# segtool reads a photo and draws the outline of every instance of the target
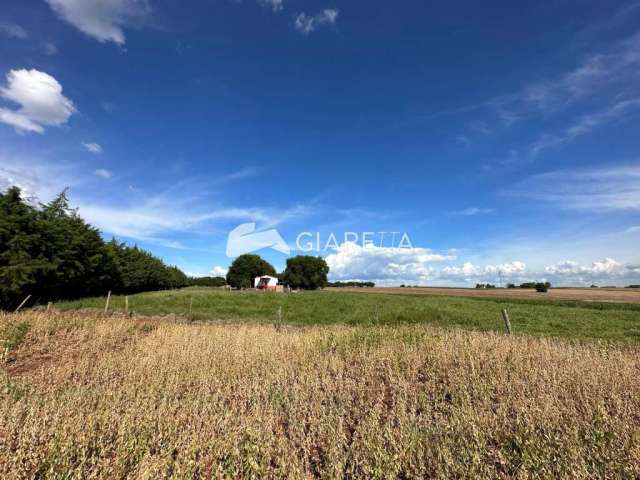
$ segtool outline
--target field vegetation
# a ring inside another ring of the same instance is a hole
[[[0,314],[0,331],[5,351],[0,370],[0,478],[371,478],[638,478],[640,474],[640,357],[638,347],[569,343],[561,340],[442,329],[422,324],[359,326],[340,325],[301,327],[255,324],[202,323],[74,312],[32,310],[17,314]],[[332,295],[321,301],[334,302],[339,298]]]
[[[270,324],[278,320],[291,325],[375,325],[427,324],[447,328],[455,327],[479,331],[503,331],[501,309],[507,308],[515,333],[605,342],[640,343],[640,305],[621,303],[594,303],[570,301],[541,301],[510,299],[472,298],[419,295],[395,295],[379,293],[357,293],[340,291],[304,292],[285,294],[246,292],[234,292],[205,288],[187,288],[187,289],[145,293],[129,297],[129,309],[144,315],[169,315],[188,316],[195,320],[247,321]],[[56,304],[60,309],[104,308],[104,296]],[[110,308],[121,311],[125,308],[124,296],[111,297]]]

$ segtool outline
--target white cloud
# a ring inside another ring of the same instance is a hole
[[[607,50],[589,55],[575,68],[561,75],[556,79],[539,82],[525,87],[518,99],[523,101],[531,107],[541,111],[552,111],[566,108],[576,101],[584,97],[600,93],[605,85],[625,83],[633,78],[638,72],[640,65],[640,34],[636,34],[620,42]]]
[[[336,9],[325,9],[314,15],[308,15],[304,13],[298,14],[295,20],[295,28],[304,35],[308,35],[320,26],[327,24],[334,24],[340,12]]]
[[[58,53],[58,49],[56,45],[53,43],[49,41],[48,41],[43,44],[43,48],[46,55],[50,56],[54,55]]]
[[[640,98],[633,98],[619,101],[597,112],[585,115],[580,118],[560,134],[556,135],[545,134],[531,146],[531,157],[535,157],[541,152],[546,149],[567,144],[597,128],[604,126],[616,120],[622,119],[640,108]]]
[[[539,134],[536,139],[521,149],[527,151],[526,161],[531,161],[547,149],[560,147],[611,123],[628,119],[640,110],[640,91],[637,80],[640,76],[640,32],[585,56],[574,68],[561,70],[558,74],[529,83],[514,91],[480,102],[440,112],[434,115],[457,115],[479,110],[491,112],[484,122],[492,121],[503,127],[509,127],[517,122],[531,120],[550,124],[550,118],[566,121],[566,126]],[[471,128],[472,132],[479,133],[476,129]]]
[[[275,12],[277,12],[283,10],[284,6],[283,5],[283,0],[258,0],[259,3],[265,6],[269,7]]]
[[[56,79],[48,74],[34,69],[30,70],[20,69],[22,70],[11,70],[7,75],[7,85],[0,88],[0,96],[21,106],[16,110],[0,107],[0,122],[11,125],[20,132],[32,132],[43,133],[46,126],[58,126],[67,122],[69,118],[76,110],[72,101],[62,94],[62,87]]]
[[[0,21],[0,35],[10,38],[14,38],[18,39],[23,40],[28,38],[28,34],[24,28],[17,24],[9,22],[4,22]]]
[[[226,277],[228,270],[227,268],[220,266],[214,266],[212,270],[210,272],[211,275],[215,276]]]
[[[98,169],[93,172],[96,176],[97,176],[101,177],[105,179],[110,179],[112,176],[112,172],[108,170],[104,169]]]
[[[75,166],[58,162],[43,162],[37,159],[23,157],[0,150],[0,192],[11,186],[18,186],[22,191],[23,197],[44,202],[51,200],[66,187],[72,187],[79,184],[81,180],[76,175],[77,170]]]
[[[507,192],[509,194],[552,203],[554,207],[598,211],[627,210],[640,210],[640,165],[590,169],[556,171],[533,176],[518,184]]]
[[[147,0],[45,0],[57,15],[83,32],[101,42],[113,42],[120,45],[125,43],[124,27],[133,26],[152,11]]]
[[[215,230],[224,225],[224,231],[230,231],[229,224],[244,221],[254,221],[264,228],[277,225],[285,221],[307,214],[305,207],[295,207],[284,210],[269,208],[241,208],[222,206],[214,209],[202,210],[203,197],[196,192],[191,196],[184,196],[183,191],[192,192],[197,184],[180,182],[171,188],[155,196],[145,197],[140,194],[133,194],[137,199],[124,205],[108,204],[99,204],[84,200],[77,202],[80,215],[103,232],[133,239],[175,247],[160,237],[176,233],[188,232],[202,234],[207,227]]]
[[[554,280],[561,283],[586,284],[597,282],[609,282],[614,284],[626,281],[640,278],[640,266],[620,262],[610,258],[606,258],[600,261],[595,261],[588,265],[581,265],[576,262],[569,260],[562,261],[550,266],[545,267],[545,273],[550,276],[550,280]]]
[[[432,277],[434,269],[430,265],[431,263],[455,258],[454,256],[437,254],[428,249],[422,248],[403,248],[379,247],[371,244],[364,246],[351,242],[345,242],[338,247],[335,252],[329,255],[325,259],[330,268],[330,275],[333,280],[351,280],[355,279],[366,280],[398,281],[412,279],[416,282],[423,282]]]
[[[633,233],[640,232],[640,226],[631,226],[633,227],[629,227],[626,231],[628,233]]]
[[[87,143],[83,142],[82,145],[86,150],[92,153],[97,154],[102,154],[103,152],[102,146],[96,143]]]
[[[494,212],[494,209],[484,208],[472,207],[471,207],[458,211],[453,212],[454,214],[464,216],[472,216],[484,214],[489,214]]]
[[[470,279],[483,277],[490,278],[496,278],[503,277],[507,278],[516,277],[520,277],[525,274],[527,269],[525,263],[520,261],[513,261],[513,262],[496,265],[487,265],[484,267],[477,266],[470,262],[466,262],[460,267],[451,266],[445,267],[440,271],[440,276],[446,278],[452,278],[469,280]]]

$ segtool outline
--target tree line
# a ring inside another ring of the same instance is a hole
[[[177,267],[166,265],[162,260],[135,246],[130,246],[115,240],[105,242],[97,229],[88,224],[69,206],[66,190],[49,203],[34,205],[24,201],[19,187],[12,187],[0,195],[0,309],[11,309],[18,305],[27,294],[31,294],[34,302],[104,295],[109,289],[115,293],[130,293],[183,287],[189,285],[191,280]]]
[[[371,288],[375,287],[375,283],[368,281],[337,281],[335,282],[328,282],[327,287],[343,288]]]

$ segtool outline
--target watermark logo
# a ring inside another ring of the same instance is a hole
[[[250,253],[265,248],[271,248],[283,254],[289,255],[291,250],[280,234],[276,229],[272,229],[261,231],[256,231],[255,223],[246,223],[240,225],[230,232],[228,236],[226,251],[227,257],[231,258],[239,256],[246,253]]]
[[[295,241],[295,251],[307,253],[316,251],[319,255],[323,252],[338,251],[342,245],[352,244],[360,245],[364,248],[378,248],[409,249],[414,248],[407,232],[344,232],[339,241],[335,233],[331,232],[328,236],[324,237],[318,232],[310,232],[306,231],[298,234]],[[243,223],[231,231],[228,236],[226,250],[227,257],[232,258],[266,248],[269,248],[289,256],[292,250],[287,243],[276,229],[256,231],[256,223]]]
[[[346,231],[341,239],[343,244],[355,244],[363,247],[392,248],[409,249],[413,248],[409,235],[405,232],[376,232],[370,231],[358,233],[358,232]],[[324,237],[318,232],[300,232],[296,238],[296,249],[303,252],[309,252],[314,251],[323,252],[340,249],[340,244],[338,238],[332,231],[328,236]]]

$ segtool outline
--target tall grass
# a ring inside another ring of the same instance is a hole
[[[30,327],[21,344],[12,351],[2,369],[0,404],[0,478],[603,478],[637,478],[640,474],[640,352],[637,347],[582,345],[547,339],[441,329],[426,325],[282,327],[256,324],[193,324],[72,312],[30,312],[0,316],[0,324],[26,322]]]

